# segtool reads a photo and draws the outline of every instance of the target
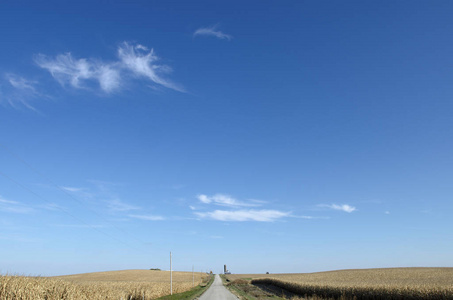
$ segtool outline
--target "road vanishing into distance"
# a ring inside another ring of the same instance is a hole
[[[210,287],[199,299],[200,300],[235,300],[239,299],[223,286],[222,280],[218,274],[216,274],[215,277],[214,281]]]

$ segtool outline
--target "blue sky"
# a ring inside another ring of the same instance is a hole
[[[222,270],[224,263],[234,273],[277,272],[307,272],[352,268],[423,266],[453,266],[452,204],[453,154],[453,83],[452,1],[297,1],[289,2],[263,1],[118,1],[114,4],[97,1],[5,1],[0,4],[0,204],[0,273],[54,275],[107,270],[157,267],[168,270],[169,251],[173,252],[175,270]]]

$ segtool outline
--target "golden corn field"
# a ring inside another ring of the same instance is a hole
[[[453,268],[393,268],[389,269],[379,269],[347,270],[302,274],[232,275],[228,275],[229,280],[234,280],[242,278],[252,278],[252,284],[260,284],[271,285],[291,292],[298,295],[304,296],[317,297],[327,299],[453,299]]]
[[[155,299],[162,296],[170,294],[170,272],[166,271],[134,270],[129,270],[125,271],[119,271],[92,273],[55,277],[48,277],[0,276],[0,300],[52,300],[71,299],[102,300],[113,299],[132,300]],[[192,272],[173,272],[173,293],[180,293],[192,289]],[[203,273],[195,273],[195,286],[200,284],[203,280],[207,280],[208,276]]]

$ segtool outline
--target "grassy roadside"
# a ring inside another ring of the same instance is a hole
[[[266,291],[257,287],[257,286],[251,284],[251,278],[244,278],[237,280],[232,281],[224,275],[220,275],[223,285],[229,290],[240,299],[245,300],[257,300],[266,299],[273,300],[288,299],[279,297],[272,291]]]
[[[210,287],[214,280],[215,275],[211,275],[208,282],[204,283],[201,284],[188,291],[181,293],[170,295],[164,296],[157,299],[159,300],[174,300],[191,299],[195,299],[202,295],[206,290]]]
[[[236,286],[232,284],[228,284],[231,282],[224,276],[226,275],[220,275],[223,284],[226,288],[240,299],[252,300],[256,299],[240,289]]]

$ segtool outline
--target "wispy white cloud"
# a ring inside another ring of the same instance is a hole
[[[35,62],[42,68],[47,69],[51,74],[60,84],[64,85],[68,83],[75,87],[80,88],[81,86],[81,81],[93,78],[95,77],[95,70],[91,63],[84,59],[74,59],[71,53],[59,54],[54,60],[42,54],[38,54],[35,58]]]
[[[199,195],[196,197],[203,203],[208,204],[212,202],[212,200],[207,196],[203,194]]]
[[[273,222],[281,218],[290,216],[290,212],[286,212],[275,210],[255,210],[237,210],[231,211],[221,210],[217,210],[209,212],[194,212],[198,217],[204,219],[209,219],[221,221],[250,221],[269,222]]]
[[[76,187],[70,186],[59,186],[57,187],[67,194],[76,201],[79,201],[79,199],[88,200],[92,200],[96,198],[94,193],[92,192],[87,188]],[[73,197],[76,196],[76,198]]]
[[[230,208],[229,210],[225,210],[203,211],[203,207],[198,207],[190,206],[193,212],[198,218],[205,219],[209,219],[221,221],[249,221],[272,222],[278,219],[291,216],[291,213],[272,209],[253,209],[249,207],[257,207],[262,206],[267,202],[255,199],[244,201],[240,201],[230,195],[217,193],[211,196],[203,194],[197,195],[197,199],[203,204],[220,206]]]
[[[38,206],[38,208],[47,210],[52,211],[66,211],[66,209],[60,205],[59,205],[55,203],[48,203],[46,204],[45,204]]]
[[[63,86],[69,85],[75,88],[87,88],[87,83],[93,81],[97,81],[103,91],[109,93],[120,88],[120,80],[119,70],[112,64],[91,61],[84,58],[78,59],[73,58],[72,54],[68,52],[64,54],[60,54],[53,58],[47,56],[42,54],[36,55],[35,62],[38,66],[49,71],[56,81],[57,80]]]
[[[110,65],[101,65],[99,68],[99,72],[98,77],[99,83],[102,90],[108,93],[112,92],[121,88],[122,86],[121,82],[122,82],[119,70],[115,69],[114,66]]]
[[[168,66],[155,64],[159,59],[154,53],[153,49],[149,50],[145,47],[141,45],[132,45],[125,41],[118,49],[118,55],[121,61],[123,67],[129,70],[136,76],[144,77],[159,85],[179,91],[183,92],[184,90],[167,79],[165,79],[160,75],[169,73],[173,70]]]
[[[28,80],[20,76],[12,74],[7,74],[6,76],[9,83],[15,88],[21,90],[28,91],[32,93],[37,93],[35,86],[37,82]]]
[[[221,39],[231,40],[233,38],[231,35],[227,34],[224,33],[219,30],[217,30],[217,25],[213,26],[200,28],[195,31],[193,35],[194,37],[199,36],[212,36]]]
[[[37,98],[49,98],[38,91],[37,87],[38,83],[37,81],[27,79],[21,76],[11,73],[6,73],[0,81],[0,101],[6,101],[11,107],[18,108],[22,105],[29,109],[36,111],[36,109],[29,103],[33,100]]]
[[[313,219],[316,217],[310,216],[295,216],[296,218],[307,219]]]
[[[59,227],[76,228],[106,228],[110,226],[105,225],[99,225],[81,224],[58,224],[53,226]]]
[[[126,203],[118,199],[115,199],[111,200],[107,200],[107,205],[110,210],[114,212],[125,212],[133,210],[138,210],[141,208],[140,207]]]
[[[83,188],[72,187],[66,186],[60,186],[60,188],[66,191],[71,192],[80,192],[84,190]]]
[[[220,206],[235,207],[252,207],[261,206],[263,202],[257,200],[253,200],[249,202],[245,202],[239,201],[229,195],[221,194],[216,194],[212,196],[208,196],[203,194],[201,194],[197,196],[197,197],[199,201],[205,204],[215,204]]]
[[[89,204],[102,212],[115,217],[114,221],[130,221],[131,218],[136,219],[155,221],[160,220],[164,220],[163,216],[158,216],[150,214],[140,206],[130,201],[125,201],[115,191],[115,187],[121,186],[121,184],[117,183],[98,180],[91,180],[89,181],[95,188],[85,187],[77,187],[66,185],[58,187],[67,192],[72,193],[89,201]]]
[[[326,205],[328,204],[322,204],[318,206],[321,207],[325,207],[331,209],[345,212],[350,213],[357,211],[357,208],[353,206],[347,205],[349,204],[344,204],[340,205],[334,204]]]
[[[329,217],[317,216],[311,216],[303,215],[299,216],[295,215],[290,215],[290,217],[295,218],[311,220],[318,219],[329,219]]]
[[[130,214],[129,217],[132,218],[143,220],[150,221],[156,221],[165,220],[165,218],[161,216],[153,215],[140,215]]]
[[[0,196],[0,211],[12,213],[25,214],[27,214],[33,212],[34,210],[33,208],[16,201],[8,200]]]
[[[100,60],[81,58],[74,58],[70,52],[58,55],[54,58],[43,54],[39,54],[35,56],[35,63],[40,67],[50,72],[54,79],[64,86],[68,85],[80,89],[89,89],[93,83],[97,83],[102,91],[106,93],[111,93],[120,90],[130,76],[137,78],[144,78],[152,83],[172,89],[183,92],[182,88],[162,76],[172,71],[169,66],[158,64],[159,58],[154,54],[154,50],[139,44],[132,44],[124,41],[117,49],[118,60],[110,62],[104,62]]]

